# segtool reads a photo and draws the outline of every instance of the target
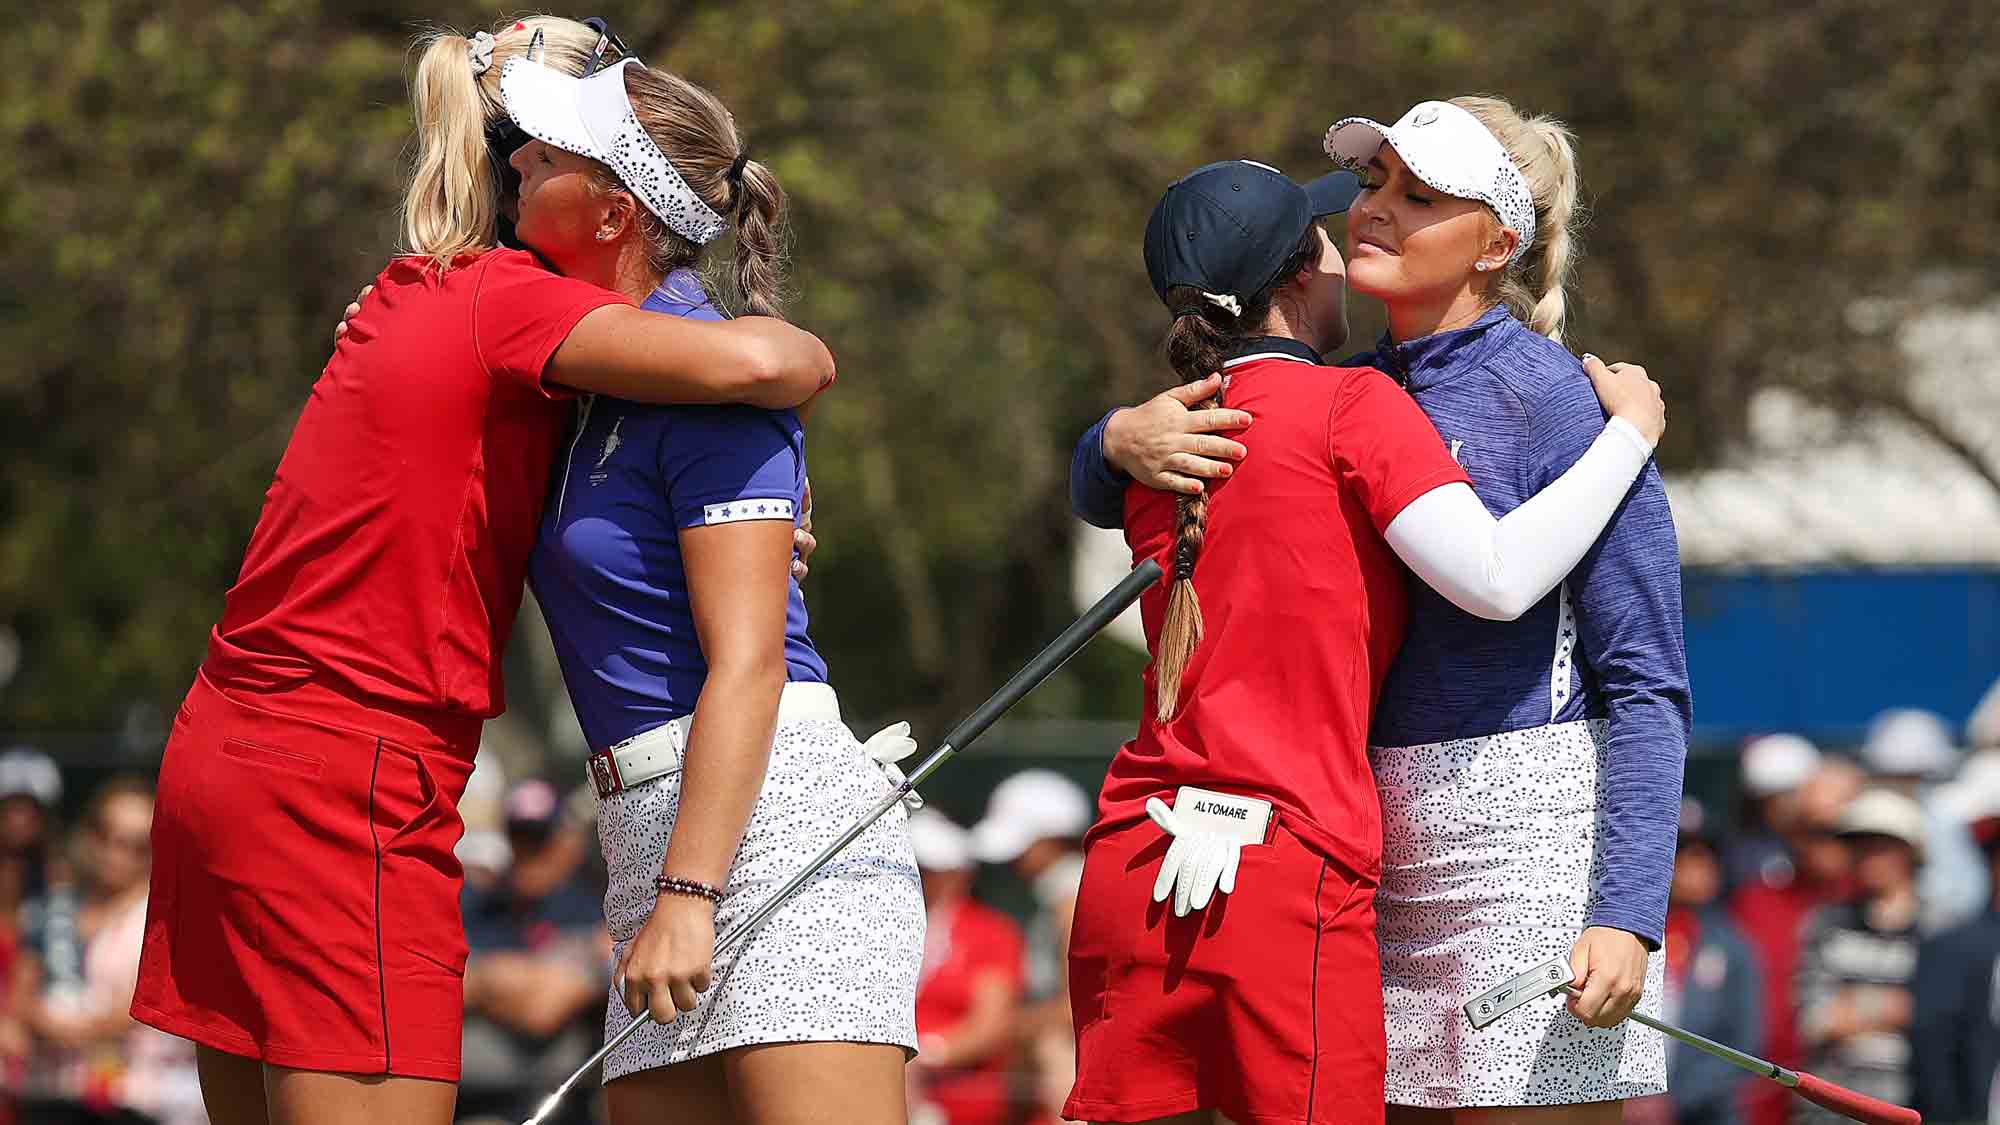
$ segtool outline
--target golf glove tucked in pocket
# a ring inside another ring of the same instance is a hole
[[[917,743],[910,735],[910,724],[905,721],[890,725],[870,736],[863,746],[866,753],[881,769],[892,785],[900,787],[907,777],[896,764],[916,751]],[[914,811],[923,807],[923,798],[912,789],[902,800],[908,810]]]
[[[1173,839],[1153,887],[1153,902],[1163,902],[1172,893],[1174,914],[1179,918],[1207,906],[1216,893],[1233,893],[1243,845],[1264,843],[1272,806],[1267,801],[1182,786],[1172,808],[1157,798],[1150,798],[1145,807],[1150,818]]]

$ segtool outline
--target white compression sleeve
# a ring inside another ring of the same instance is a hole
[[[1651,447],[1632,424],[1614,417],[1584,455],[1557,479],[1503,518],[1496,520],[1466,483],[1438,487],[1412,501],[1392,520],[1385,533],[1385,540],[1412,571],[1459,608],[1487,620],[1514,620],[1534,606],[1572,570],[1598,538],[1652,454]]]

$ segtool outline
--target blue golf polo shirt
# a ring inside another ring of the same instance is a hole
[[[798,521],[806,480],[803,427],[793,411],[740,406],[653,406],[596,395],[584,402],[573,439],[554,479],[530,566],[530,583],[548,624],[572,704],[594,751],[693,712],[707,671],[694,623],[678,536],[686,528],[752,520]],[[788,594],[785,652],[789,681],[825,683],[828,671],[808,636],[805,602],[795,579]],[[646,310],[710,321],[723,319],[691,270],[677,270],[642,305]]]

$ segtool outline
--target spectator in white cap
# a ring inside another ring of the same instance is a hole
[[[1093,820],[1093,805],[1083,789],[1063,775],[1047,769],[1030,769],[1006,778],[990,795],[984,816],[972,831],[973,851],[982,862],[1008,864],[1032,889],[1038,909],[1027,930],[1026,966],[1027,1002],[1021,1026],[1036,1076],[1036,1102],[1057,1114],[1074,1078],[1075,1054],[1067,980],[1068,948],[1077,894],[1083,871],[1081,839]]]
[[[1799,1028],[1807,1048],[1806,1067],[1828,1080],[1894,1104],[1907,1104],[1910,1094],[1909,1035],[1913,1014],[1911,986],[1917,950],[1920,905],[1916,875],[1924,857],[1926,838],[1923,812],[1914,800],[1888,787],[1865,789],[1844,810],[1835,828],[1854,854],[1855,900],[1818,910],[1808,922],[1798,978]],[[1814,1109],[1793,1120],[1832,1123],[1845,1119]]]
[[[1841,814],[1862,788],[1863,772],[1845,757],[1826,755],[1797,791],[1795,819],[1782,830],[1790,862],[1732,890],[1730,915],[1754,951],[1763,976],[1764,1056],[1787,1068],[1803,1065],[1803,1051],[1798,1025],[1797,979],[1807,919],[1816,911],[1849,898],[1851,851],[1836,834]],[[1747,1119],[1757,1125],[1784,1125],[1794,1099],[1786,1090],[1770,1083],[1755,1083],[1746,1095]]]
[[[971,892],[977,866],[970,833],[935,810],[926,808],[910,816],[909,832],[921,878],[927,916],[924,962],[915,1001],[919,1051],[911,1066],[913,1119],[949,1125],[998,1125],[1010,1119],[1008,1073],[1022,988],[1023,942],[1019,928],[1006,915],[974,899]]]
[[[24,897],[35,897],[45,892],[48,882],[49,844],[55,834],[55,817],[63,792],[61,774],[55,762],[47,755],[31,747],[16,746],[0,754],[0,861],[11,860],[23,865]]]
[[[1949,727],[1933,712],[1917,708],[1894,708],[1881,712],[1870,722],[1861,751],[1863,765],[1884,784],[1908,792],[1921,783],[1941,780],[1952,775],[1962,754],[1954,744]]]
[[[1069,921],[1082,871],[1080,842],[1092,819],[1091,801],[1077,784],[1050,769],[1030,769],[1007,778],[991,793],[984,817],[971,830],[973,852],[981,862],[1008,864],[1032,888],[1039,912],[1029,930],[1029,993],[1032,1000],[1047,1000],[1064,992]],[[1067,1006],[1061,1016],[1067,1022]]]
[[[1949,928],[1974,915],[1984,905],[1986,872],[1956,806],[1955,794],[1943,783],[1958,770],[1963,756],[1944,720],[1932,711],[1915,708],[1896,708],[1883,711],[1870,722],[1861,751],[1862,762],[1879,784],[1911,796],[1923,810],[1926,836],[1926,859],[1918,890],[1923,906],[1921,925],[1926,934]]]
[[[1742,885],[1755,880],[1789,881],[1793,868],[1783,836],[1799,815],[1798,791],[1818,768],[1822,756],[1815,744],[1796,734],[1778,733],[1753,738],[1743,746],[1741,761],[1742,802],[1738,831],[1728,845],[1723,862],[1729,886]]]

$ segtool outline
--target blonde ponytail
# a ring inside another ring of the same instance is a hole
[[[1454,98],[1451,103],[1468,111],[1498,139],[1529,186],[1535,204],[1536,242],[1502,273],[1497,297],[1518,317],[1537,332],[1562,343],[1567,312],[1567,289],[1578,253],[1578,232],[1583,222],[1574,135],[1562,121],[1547,115],[1525,117],[1504,99],[1483,96]]]
[[[489,156],[485,136],[487,110],[479,76],[472,72],[469,39],[449,31],[426,36],[412,84],[412,97],[418,142],[417,158],[403,206],[403,235],[407,251],[429,259],[442,270],[462,255],[494,245],[498,202],[498,178]]]
[[[482,40],[482,68],[475,73],[471,39],[447,28],[426,34],[414,44],[418,59],[411,85],[418,151],[401,210],[404,252],[429,259],[440,269],[449,268],[454,260],[495,246],[501,180],[486,138],[487,126],[507,120],[499,83],[504,62],[524,54],[540,35],[541,62],[570,74],[581,74],[599,35],[586,25],[558,17],[536,16],[502,22],[491,30],[490,53]]]

